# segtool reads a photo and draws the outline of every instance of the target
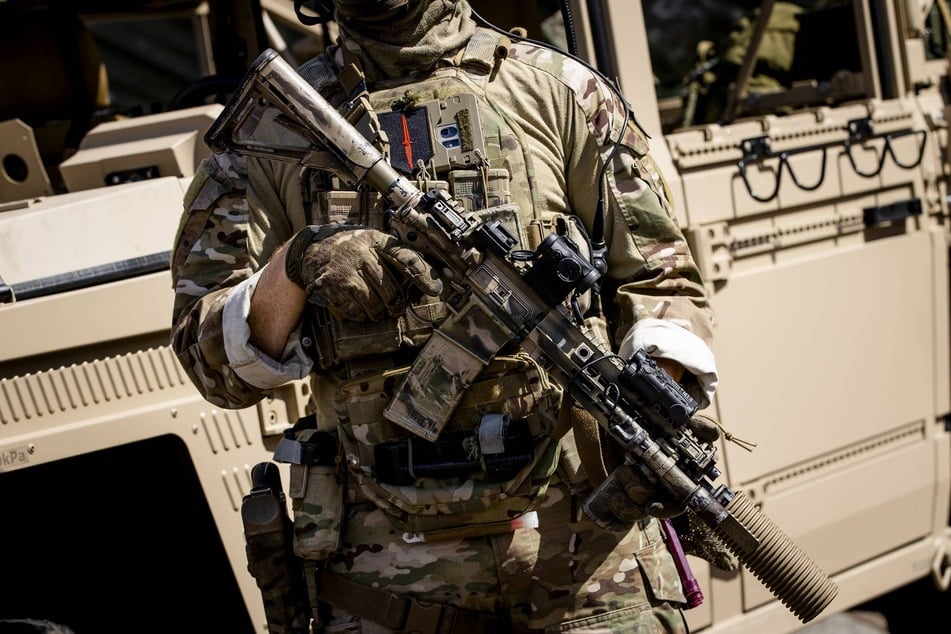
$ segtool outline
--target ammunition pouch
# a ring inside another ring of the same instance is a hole
[[[343,507],[345,483],[345,473],[340,466],[338,442],[332,434],[317,431],[314,415],[300,419],[294,427],[286,431],[275,452],[275,461],[290,463],[290,481],[288,489],[293,511],[294,553],[302,559],[321,561],[327,559],[340,545],[344,512]]]
[[[447,304],[437,297],[423,296],[413,300],[409,308],[397,316],[388,316],[378,321],[357,322],[337,319],[324,307],[312,307],[309,323],[313,333],[312,340],[314,344],[313,355],[318,370],[325,371],[371,356],[392,355],[408,349],[422,348],[430,338],[434,329],[451,314]],[[319,214],[320,222],[356,224],[367,211],[349,207],[359,205],[362,200],[357,192],[327,191],[317,199],[333,211]],[[497,221],[515,236],[523,234],[518,206],[505,204],[474,212],[482,222]],[[445,189],[456,181],[457,171],[450,172],[450,181],[431,181],[426,184],[434,189]],[[507,176],[496,180],[508,183]],[[502,170],[489,170],[494,173]],[[382,211],[376,214],[382,217]]]
[[[335,406],[340,424],[340,438],[347,456],[348,475],[361,494],[386,512],[394,524],[408,532],[431,532],[478,524],[505,523],[531,510],[546,491],[558,462],[559,444],[555,436],[562,391],[530,356],[497,356],[466,390],[440,438],[433,443],[417,437],[384,417],[385,408],[408,371],[407,366],[342,383],[335,392]]]
[[[313,354],[318,369],[325,371],[345,363],[356,362],[370,355],[391,355],[399,352],[406,346],[421,347],[432,334],[434,324],[441,322],[448,313],[447,304],[434,298],[424,297],[424,301],[414,304],[401,315],[394,317],[389,316],[377,322],[364,322],[344,321],[334,318],[326,308],[317,306],[313,307],[310,321],[313,334],[314,349]]]

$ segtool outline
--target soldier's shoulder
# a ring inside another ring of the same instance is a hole
[[[580,60],[567,53],[556,48],[525,40],[520,40],[513,43],[509,51],[509,59],[525,67],[550,75],[575,92],[583,92],[590,89],[595,84],[603,81],[592,68]]]
[[[186,208],[201,209],[206,209],[218,199],[230,192],[243,191],[247,188],[247,161],[245,157],[229,153],[209,155],[202,163],[193,178],[185,195],[184,199]]]
[[[529,41],[517,41],[511,48],[509,58],[526,68],[549,75],[568,90],[596,130],[597,134],[615,139],[625,127],[633,137],[628,140],[630,145],[641,153],[647,152],[647,136],[630,114],[627,103],[621,93],[607,79],[585,62],[561,50]]]

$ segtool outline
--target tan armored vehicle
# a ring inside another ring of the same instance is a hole
[[[530,37],[570,49],[619,83],[652,140],[652,151],[666,173],[678,215],[703,269],[717,316],[716,348],[721,384],[711,412],[734,437],[757,444],[752,451],[725,440],[716,455],[724,483],[746,495],[835,581],[839,593],[816,620],[804,626],[747,568],[728,575],[690,557],[705,600],[686,612],[692,631],[711,634],[807,631],[833,615],[860,608],[884,612],[893,634],[922,617],[946,618],[951,578],[951,445],[946,420],[951,411],[948,197],[948,47],[951,19],[946,0],[884,0],[787,3],[608,0],[569,1],[571,20],[563,20],[558,2],[471,2],[481,16],[501,27],[525,26]],[[201,400],[168,348],[172,292],[167,262],[185,190],[199,161],[210,152],[203,139],[255,57],[272,47],[293,65],[320,48],[333,29],[299,25],[291,1],[207,2],[160,0],[62,3],[12,0],[0,4],[0,490],[3,504],[0,556],[7,582],[0,603],[0,620],[45,619],[81,632],[266,632],[261,596],[248,571],[240,509],[254,464],[269,460],[282,431],[301,414],[309,394],[303,384],[287,385],[255,408],[226,412]],[[747,23],[730,38],[730,28],[744,15]]]

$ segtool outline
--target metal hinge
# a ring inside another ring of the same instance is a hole
[[[947,591],[951,586],[951,528],[946,529],[945,535],[938,545],[932,564],[932,578],[937,588],[942,591]]]

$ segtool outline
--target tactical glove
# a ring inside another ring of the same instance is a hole
[[[618,466],[612,471],[608,482],[599,488],[598,495],[589,499],[586,506],[599,525],[616,530],[623,530],[642,518],[649,516],[661,519],[670,519],[678,533],[685,553],[704,559],[719,569],[729,572],[736,570],[739,565],[738,559],[715,534],[683,501],[676,498],[660,484],[655,484],[634,465],[625,463]],[[721,432],[719,426],[713,419],[701,414],[694,414],[688,426],[699,441],[709,443],[715,441]]]
[[[616,467],[611,473],[608,482],[598,488],[602,492],[589,502],[590,510],[600,518],[599,523],[616,528],[628,525],[647,516],[668,519],[682,514],[686,509],[684,501],[677,499],[661,484],[653,482],[634,465],[625,463]],[[699,442],[710,443],[719,437],[719,427],[715,421],[703,415],[695,414],[688,423],[690,428]]]
[[[723,571],[732,572],[739,567],[738,559],[703,521],[690,509],[661,487],[653,484],[638,472],[634,466],[623,463],[612,472],[611,486],[606,487],[597,498],[589,498],[586,507],[590,512],[596,513],[595,520],[600,526],[614,530],[626,530],[635,522],[649,516],[670,520],[677,532],[684,552],[703,559]]]
[[[698,557],[708,562],[715,567],[726,572],[733,572],[739,568],[739,559],[707,525],[700,518],[695,512],[688,508],[687,512],[670,520],[677,533],[685,553]]]
[[[409,281],[426,295],[437,296],[442,290],[442,283],[432,266],[428,264],[420,253],[402,245],[394,236],[374,229],[351,225],[313,225],[304,228],[294,236],[288,246],[285,258],[285,270],[289,279],[305,290],[310,302],[325,306],[338,317],[354,321],[378,321],[389,315],[396,316],[406,308],[404,282]]]
[[[608,506],[612,514],[623,524],[629,525],[647,516],[668,519],[681,514],[687,509],[683,501],[677,499],[662,486],[650,482],[634,465],[622,464],[615,468],[610,477],[619,486],[613,487],[609,495]]]

